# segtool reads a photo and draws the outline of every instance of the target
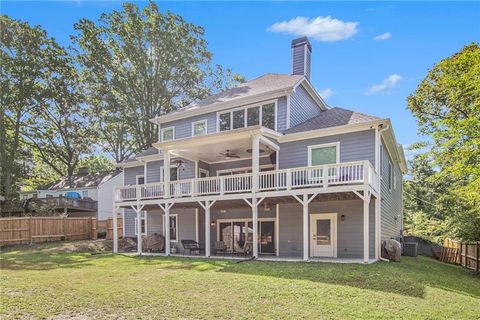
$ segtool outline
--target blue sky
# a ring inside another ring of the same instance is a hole
[[[214,55],[214,62],[227,66],[249,79],[271,72],[278,73],[291,73],[290,41],[298,35],[305,34],[310,36],[313,48],[312,83],[325,97],[329,105],[343,107],[391,119],[399,142],[405,146],[424,138],[417,136],[417,126],[415,120],[405,108],[406,98],[435,63],[459,50],[465,45],[473,41],[480,42],[480,2],[319,2],[158,2],[161,11],[170,10],[183,16],[186,20],[205,27],[209,48]],[[73,33],[73,24],[81,18],[96,20],[101,13],[121,8],[121,2],[77,1],[68,2],[52,1],[19,2],[1,1],[1,12],[14,18],[27,21],[31,24],[40,25],[61,44],[69,45],[69,35]],[[147,3],[135,1],[140,7]]]

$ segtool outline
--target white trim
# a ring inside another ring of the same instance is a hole
[[[170,240],[170,242],[178,243],[179,241],[179,225],[178,214],[169,214],[169,218],[175,217],[176,224],[175,233],[175,240]],[[162,214],[163,224],[163,232],[164,236],[165,236],[167,225],[165,217],[166,217],[165,213]],[[168,226],[169,228],[169,223]]]
[[[199,224],[198,217],[199,209],[197,208],[195,208],[195,240],[198,244],[199,240]]]
[[[277,202],[276,207],[276,215],[275,220],[276,218],[275,227],[275,240],[276,252],[276,256],[279,256],[279,233],[280,229],[279,225],[280,219],[280,206]]]
[[[203,168],[199,168],[198,171],[199,174],[202,173],[206,174],[206,177],[209,177],[210,175],[210,174],[209,170],[207,170]]]
[[[237,174],[241,174],[248,173],[246,172],[250,169],[251,172],[252,167],[240,167],[238,168],[234,168],[217,170],[216,172],[216,176],[219,176],[220,173],[234,172],[232,171],[239,172],[239,171],[242,173],[235,173]],[[260,169],[268,168],[272,168],[275,169],[275,165],[273,164],[266,164],[262,165],[259,165]],[[241,172],[242,171],[244,172]]]
[[[303,74],[306,78],[307,74],[307,44],[304,44],[304,56],[303,54],[304,62]]]
[[[191,135],[192,137],[197,136],[206,135],[208,132],[208,119],[204,119],[200,120],[192,122],[191,127]],[[195,134],[195,125],[197,124],[201,124],[202,122],[205,126],[205,133],[201,134]]]
[[[286,99],[287,100],[286,103],[286,129],[289,129],[291,124],[291,114],[290,116],[291,108],[291,101],[290,94],[287,94]]]
[[[258,125],[248,126],[248,122],[247,111],[249,109],[259,107],[259,121],[258,126],[263,126],[262,121],[263,120],[262,115],[262,110],[264,105],[274,104],[274,129],[267,128],[275,131],[277,130],[278,108],[278,99],[272,99],[274,100],[262,101],[257,103],[246,105],[231,109],[223,110],[216,113],[216,132],[219,133],[224,132],[241,129],[239,128],[233,129],[233,113],[236,111],[244,110],[244,124],[243,128],[254,127]],[[220,115],[225,114],[230,113],[230,129],[226,130],[220,131]]]
[[[308,152],[308,166],[312,166],[312,150],[314,149],[318,149],[332,147],[336,147],[336,163],[339,163],[340,161],[340,142],[333,142],[331,143],[320,144],[314,145],[309,145],[307,146]]]
[[[242,158],[238,158],[227,160],[221,160],[210,162],[203,160],[202,161],[208,164],[215,164],[231,162],[235,162],[245,160],[250,160],[253,158],[251,157],[244,157]],[[258,158],[266,158],[270,156],[268,155],[263,155]]]
[[[176,137],[175,130],[175,126],[171,126],[163,128],[161,130],[161,142],[163,142],[175,140],[175,135]],[[168,130],[170,130],[170,128],[173,132],[173,138],[169,140],[164,140],[164,132]]]
[[[332,235],[333,251],[333,258],[337,258],[337,249],[338,245],[337,241],[338,237],[337,235],[338,229],[338,218],[337,220],[338,213],[313,213],[311,214],[310,215],[310,230],[309,235],[310,235],[309,239],[312,240],[311,239],[313,235],[313,228],[314,226],[313,221],[319,218],[325,218],[332,219],[333,221],[333,230],[331,230]],[[309,252],[309,257],[314,257],[313,254],[313,241],[310,241]]]
[[[141,211],[141,219],[145,221],[144,225],[145,227],[145,231],[141,233],[143,234],[141,235],[147,235],[148,233],[148,212],[146,211]],[[135,231],[135,235],[138,235],[138,224],[137,217],[136,215],[134,219]],[[124,230],[123,232],[125,232]]]
[[[165,182],[164,179],[164,165],[163,165],[161,166],[160,167],[160,181],[158,182]],[[180,180],[180,176],[179,172],[180,172],[176,166],[172,164],[170,164],[170,169],[175,168],[177,168],[177,177],[176,181]],[[175,181],[171,179],[171,175],[170,177],[170,181]]]

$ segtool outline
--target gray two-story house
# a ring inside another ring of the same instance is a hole
[[[138,254],[142,253],[142,236],[155,233],[165,236],[165,255],[183,252],[182,240],[193,240],[199,243],[207,257],[216,254],[246,255],[261,259],[344,259],[350,261],[370,262],[379,259],[382,241],[400,235],[402,227],[402,174],[407,170],[402,147],[397,143],[390,120],[327,105],[310,83],[310,71],[312,46],[305,36],[292,41],[292,74],[267,74],[152,120],[160,129],[159,141],[149,149],[120,164],[124,171],[124,186],[115,189],[117,211],[124,214],[124,235],[138,239]]]

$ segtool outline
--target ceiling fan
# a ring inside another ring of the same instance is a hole
[[[228,149],[227,148],[226,152],[220,152],[220,155],[216,157],[224,157],[226,161],[227,160],[230,160],[232,158],[240,158],[240,156]]]

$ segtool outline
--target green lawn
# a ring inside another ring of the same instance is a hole
[[[1,294],[0,319],[33,318],[76,319],[97,318],[282,318],[351,318],[480,319],[480,277],[457,266],[445,264],[426,258],[403,258],[401,263],[378,263],[371,265],[357,265],[310,263],[267,262],[253,261],[238,263],[226,260],[169,258],[160,257],[152,258],[105,254],[93,255],[87,252],[57,253],[51,244],[33,248],[25,247],[4,250],[1,254]]]

